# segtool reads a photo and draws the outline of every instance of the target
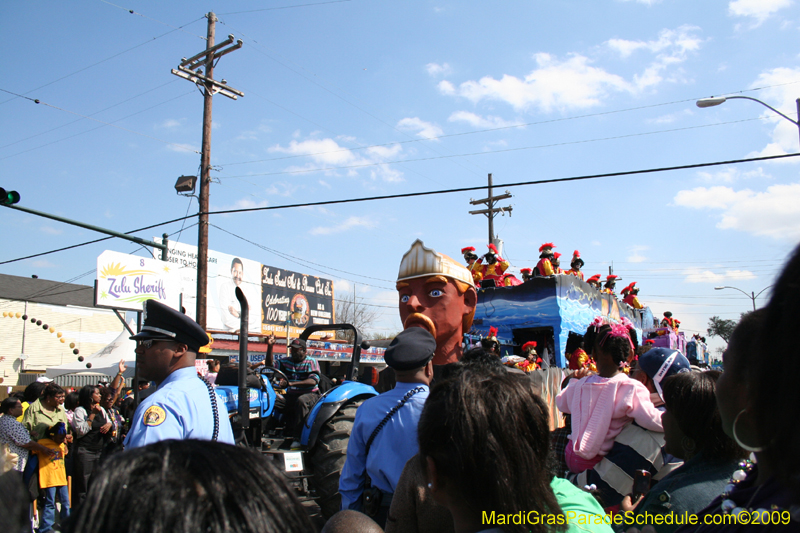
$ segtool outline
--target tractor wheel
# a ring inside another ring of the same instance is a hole
[[[341,498],[339,492],[339,480],[346,458],[347,447],[354,422],[356,411],[364,400],[359,400],[345,405],[322,426],[315,445],[310,454],[310,460],[313,467],[313,480],[322,514],[326,520],[341,509]]]

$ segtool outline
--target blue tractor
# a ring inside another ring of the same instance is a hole
[[[324,517],[328,518],[340,509],[339,480],[346,457],[346,451],[357,408],[364,400],[378,394],[374,388],[356,381],[361,350],[369,347],[362,339],[360,331],[350,324],[310,325],[299,337],[305,341],[314,333],[321,331],[349,330],[355,333],[350,367],[343,382],[325,392],[314,406],[304,422],[300,449],[285,449],[282,445],[285,439],[280,415],[274,413],[278,390],[283,380],[290,381],[281,371],[273,367],[262,368],[258,377],[258,387],[247,387],[246,364],[240,364],[247,361],[247,335],[240,336],[239,386],[218,386],[216,391],[232,415],[232,421],[245,443],[273,456],[304,498],[316,500]],[[246,318],[242,321],[246,328]]]

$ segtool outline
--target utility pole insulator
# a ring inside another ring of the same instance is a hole
[[[509,212],[509,216],[513,208],[511,206],[501,207],[495,207],[495,202],[513,197],[507,190],[505,194],[494,196],[492,190],[492,173],[488,175],[488,197],[480,200],[470,200],[470,204],[475,205],[486,204],[488,208],[486,209],[471,211],[468,213],[475,215],[483,214],[487,216],[489,225],[489,243],[493,243],[495,239],[493,228],[493,220],[497,213]]]

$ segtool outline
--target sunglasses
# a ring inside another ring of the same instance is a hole
[[[149,340],[137,341],[137,347],[141,347],[145,349],[147,349],[151,348],[154,343],[159,342],[172,342],[172,341],[164,339],[147,339]]]

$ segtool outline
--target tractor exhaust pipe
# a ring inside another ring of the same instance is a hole
[[[238,286],[235,291],[236,297],[240,304],[239,356],[239,368],[238,383],[239,387],[238,402],[238,411],[241,425],[244,429],[248,429],[250,424],[249,413],[250,409],[247,382],[247,370],[249,361],[248,354],[248,336],[249,306],[246,297]]]

